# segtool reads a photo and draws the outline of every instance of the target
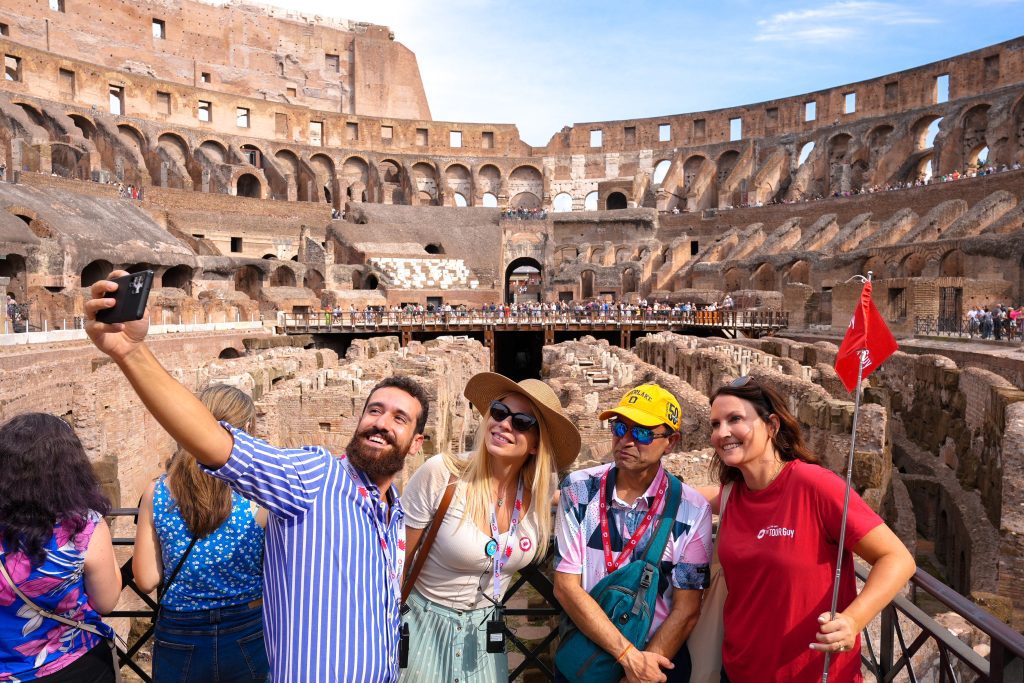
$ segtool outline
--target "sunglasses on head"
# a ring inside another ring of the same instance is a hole
[[[498,400],[496,400],[491,403],[489,411],[491,418],[500,423],[511,417],[511,425],[513,429],[519,432],[526,432],[535,427],[538,423],[537,418],[529,414],[518,412],[514,412],[505,404]]]
[[[729,387],[738,388],[745,386],[750,382],[751,378],[749,375],[744,375],[737,378],[729,383]]]
[[[617,420],[612,420],[609,427],[616,438],[623,438],[627,433],[631,433],[633,440],[640,445],[649,445],[656,439],[670,437],[674,432],[657,433],[651,428],[635,425],[630,427],[624,422]]]

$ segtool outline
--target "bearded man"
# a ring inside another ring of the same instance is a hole
[[[96,312],[112,306],[117,285],[105,279],[91,286],[92,299],[86,303],[87,333],[95,345],[118,365],[146,406],[163,428],[211,474],[269,511],[264,562],[265,639],[274,683],[397,681],[400,634],[400,586],[405,553],[404,513],[392,482],[407,456],[420,452],[429,400],[421,387],[409,377],[394,376],[377,383],[366,400],[356,431],[340,458],[321,447],[278,449],[224,423],[218,423],[201,402],[170,376],[144,344],[149,319],[108,325],[95,320]],[[110,278],[127,274],[116,270]]]

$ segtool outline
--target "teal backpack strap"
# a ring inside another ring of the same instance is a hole
[[[682,489],[682,484],[676,477],[666,472],[669,479],[669,487],[668,496],[656,534],[650,544],[644,557],[644,561],[657,567],[667,544],[681,499]]]

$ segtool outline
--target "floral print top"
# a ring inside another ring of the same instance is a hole
[[[20,599],[0,576],[0,683],[16,683],[33,680],[55,673],[68,666],[101,642],[100,637],[92,633],[44,618]],[[84,529],[74,536],[59,522],[55,525],[53,535],[45,547],[47,559],[40,565],[34,568],[25,552],[5,548],[0,541],[0,559],[20,590],[42,608],[71,619],[93,625],[112,638],[114,632],[101,621],[100,615],[92,608],[85,593],[84,570],[86,550],[95,527],[101,518],[97,512],[90,512]]]

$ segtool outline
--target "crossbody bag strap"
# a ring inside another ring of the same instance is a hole
[[[158,598],[158,607],[157,614],[163,606],[163,599],[166,595],[198,540],[197,537],[193,537],[189,545],[166,582],[161,585]]]
[[[670,535],[671,529],[677,513],[681,498],[682,484],[676,477],[666,472],[669,479],[669,489],[668,494],[656,534],[650,544],[644,557],[644,561],[655,566],[659,564]]]
[[[44,617],[72,627],[81,630],[89,632],[107,640],[108,636],[92,625],[84,622],[75,621],[54,613],[39,606],[23,593],[20,588],[16,585],[5,566],[3,559],[0,559],[0,574],[18,597],[29,607]]]
[[[434,515],[433,516],[425,534],[421,537],[414,554],[414,562],[403,583],[402,590],[402,603],[406,602],[417,580],[448,509],[453,498],[457,482],[456,474],[451,474],[445,492]]]
[[[734,485],[734,481],[725,484],[722,490],[719,511],[719,529],[714,541],[713,547],[712,564],[719,564],[719,540],[721,532],[721,526],[722,520],[726,507],[727,501]]]

